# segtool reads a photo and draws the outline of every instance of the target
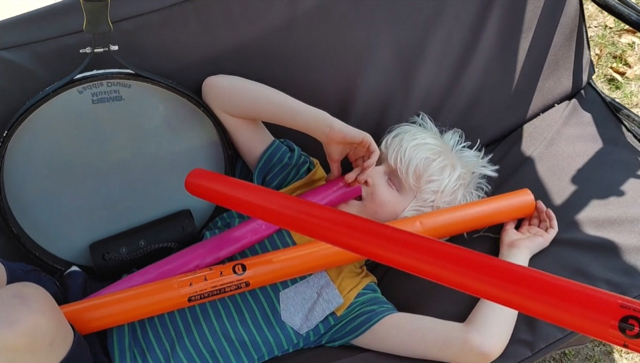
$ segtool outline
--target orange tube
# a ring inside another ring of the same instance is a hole
[[[387,223],[397,228],[436,238],[444,238],[487,227],[530,216],[535,211],[535,200],[533,194],[527,189],[519,190],[452,207],[434,211],[424,214]]]
[[[263,254],[245,259],[211,267],[127,289],[61,306],[62,311],[71,325],[83,335],[197,304],[312,273],[362,260],[362,256],[319,241],[313,241],[305,244]],[[527,188],[462,205],[431,212],[421,215],[391,222],[391,226],[436,238],[443,238],[522,218],[532,214],[535,208],[535,199]]]

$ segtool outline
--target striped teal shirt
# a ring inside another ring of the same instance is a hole
[[[114,362],[182,362],[186,363],[209,362],[261,362],[300,349],[321,346],[336,346],[348,344],[386,316],[397,311],[382,295],[374,283],[367,284],[340,316],[332,312],[310,330],[301,335],[280,318],[279,295],[281,291],[303,280],[308,276],[304,276],[175,311],[117,327],[108,331],[109,351]],[[310,173],[315,166],[313,160],[288,140],[274,140],[262,155],[254,173],[241,160],[235,176],[272,189],[280,190],[302,179]],[[235,260],[296,245],[289,231],[280,230],[275,234],[227,260]],[[239,224],[249,217],[230,211],[215,219],[205,230],[205,239]]]

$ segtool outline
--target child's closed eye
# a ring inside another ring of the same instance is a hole
[[[393,178],[387,177],[387,182],[390,187],[394,190],[396,190],[396,188],[394,183],[392,179]]]

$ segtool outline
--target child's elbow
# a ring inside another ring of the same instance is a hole
[[[208,99],[215,99],[215,93],[219,91],[223,86],[225,79],[226,75],[214,75],[206,78],[203,83],[201,87],[202,97],[205,101]]]
[[[472,333],[467,336],[467,345],[470,359],[467,361],[470,363],[487,363],[495,361],[503,352],[506,346],[495,341],[489,336],[484,336],[481,334],[476,334]]]
[[[202,98],[207,105],[216,111],[215,107],[219,106],[220,102],[216,102],[223,98],[230,88],[234,86],[237,82],[238,77],[222,74],[208,76],[203,82],[201,88]]]

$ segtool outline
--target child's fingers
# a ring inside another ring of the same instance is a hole
[[[362,167],[359,168],[359,173],[357,176],[357,182],[361,184],[365,182],[366,180],[366,179],[371,171],[371,169],[365,169]]]
[[[362,165],[364,170],[368,170],[366,171],[373,169],[373,166],[374,168],[376,164],[376,160],[370,159],[366,159],[366,161],[364,161]]]
[[[543,202],[541,200],[537,200],[539,201],[536,201],[536,210],[537,210],[539,214],[543,214],[546,209],[547,209]]]
[[[536,207],[536,208],[534,212],[530,217],[529,225],[534,227],[538,227],[540,222],[539,208],[539,204],[537,202]]]
[[[543,210],[538,213],[540,217],[540,221],[539,228],[546,231],[549,227],[550,225],[548,216],[546,206]],[[542,206],[545,206],[541,203],[543,202],[540,202]]]
[[[524,218],[520,226],[520,230],[521,230],[529,226],[530,220],[530,216],[525,218]]]
[[[369,150],[370,155],[369,156],[366,164],[367,168],[372,168],[376,165],[377,161],[380,156],[380,151],[378,147],[375,143],[376,142],[372,142],[370,145]]]
[[[352,174],[353,172],[353,177],[358,183],[362,183],[364,179],[362,175],[366,172],[366,171],[363,166],[364,162],[362,157],[355,159],[352,163],[353,169]]]
[[[558,229],[558,226],[557,219],[554,213],[551,209],[547,209],[547,213],[550,225],[550,228],[554,229]]]
[[[371,154],[367,154],[359,159],[362,167],[364,171],[368,171],[367,172],[375,167],[377,162],[378,156],[376,155]]]
[[[352,164],[355,167],[353,168],[357,167],[362,168],[364,163],[364,157],[359,157],[355,159]]]
[[[380,153],[379,149],[372,138],[368,137],[365,141],[361,142],[356,149],[353,150],[353,156],[352,163],[358,166],[361,169],[357,175],[357,182],[362,183],[365,181],[369,173],[375,166],[379,157]]]
[[[504,223],[503,230],[515,229],[515,228],[517,221],[518,220],[512,220],[510,221],[506,221],[508,222]]]
[[[327,180],[332,180],[338,177],[342,174],[341,166],[340,162],[329,162],[330,170],[330,174],[328,175]],[[350,180],[347,180],[348,175],[344,177],[346,182],[350,182]]]
[[[346,183],[350,184],[352,186],[356,184],[357,183],[357,179],[361,172],[361,168],[357,167],[350,172],[346,174],[344,179]]]
[[[359,176],[358,177],[358,181],[359,183],[363,183],[366,179],[375,166],[377,161],[377,158],[372,158],[364,159],[366,158],[361,158],[362,162],[362,170]]]
[[[342,168],[340,167],[340,163],[336,163],[336,164],[331,165],[331,173],[329,173],[329,180],[334,179],[342,175]]]
[[[556,234],[558,230],[558,226],[557,219],[555,215],[551,209],[547,209],[546,212],[547,217],[549,221],[549,227],[548,232],[552,232],[554,236]]]

